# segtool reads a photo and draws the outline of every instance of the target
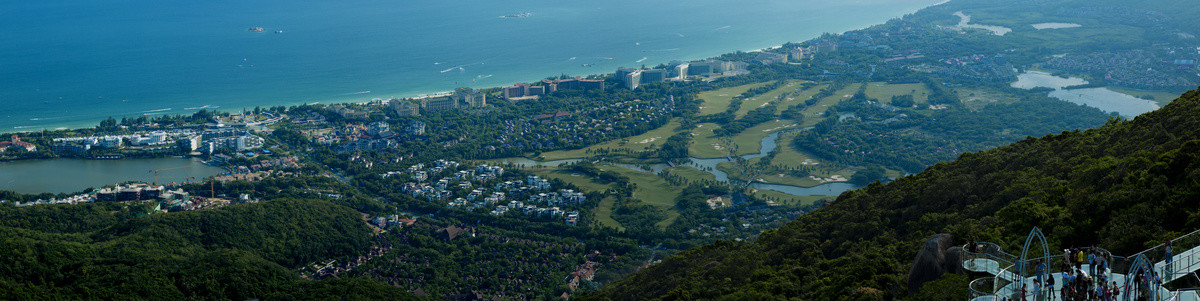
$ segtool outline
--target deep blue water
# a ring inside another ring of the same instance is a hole
[[[44,1],[11,1],[0,8],[0,132],[90,126],[108,116],[139,116],[145,114],[189,114],[205,106],[229,110],[245,107],[321,102],[366,101],[375,98],[403,97],[448,90],[458,86],[489,87],[534,80],[558,74],[609,74],[618,66],[656,65],[675,59],[699,59],[733,51],[759,49],[880,23],[938,2],[934,0],[881,0],[835,1],[801,0],[586,1],[478,0],[422,1],[351,0],[345,1],[234,1],[52,0]],[[499,16],[530,11],[528,18],[503,18]],[[261,34],[246,30],[256,26],[266,28]]]

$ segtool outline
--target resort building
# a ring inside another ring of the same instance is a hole
[[[769,52],[763,52],[759,53],[755,60],[765,65],[776,64],[783,64],[788,62],[788,54],[777,53]]]
[[[420,116],[420,105],[407,100],[394,99],[390,101],[390,107],[395,111],[398,116]]]
[[[460,108],[469,107],[473,108],[486,106],[486,94],[469,88],[458,88],[452,94],[427,98],[421,100],[421,107],[428,111],[456,110]]]
[[[37,150],[37,147],[33,144],[21,141],[17,135],[12,135],[10,141],[6,141],[0,142],[0,152],[13,151],[21,151],[32,152]]]
[[[514,100],[535,99],[539,96],[555,92],[559,90],[582,90],[605,89],[605,84],[603,80],[595,79],[583,79],[580,75],[573,78],[559,79],[544,79],[536,84],[517,83],[512,86],[502,88],[502,95],[505,99]]]

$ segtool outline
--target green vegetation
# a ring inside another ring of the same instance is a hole
[[[608,165],[596,166],[602,171],[613,171],[620,175],[628,178],[630,183],[636,183],[636,187],[633,194],[633,198],[637,199],[648,205],[654,206],[662,210],[666,210],[666,217],[655,225],[661,228],[671,224],[679,216],[679,212],[670,209],[675,206],[675,200],[678,196],[682,188],[668,183],[659,176],[649,173],[634,170],[618,166]]]
[[[573,185],[586,191],[602,192],[612,188],[610,184],[601,183],[586,175],[570,172],[565,170],[546,168],[530,168],[530,173],[549,179],[557,179]]]
[[[878,165],[892,169],[916,172],[932,164],[954,158],[963,153],[986,149],[1029,136],[1052,132],[1058,129],[1087,128],[1104,122],[1105,115],[1097,109],[1075,105],[1031,93],[1023,101],[1010,104],[989,104],[976,112],[957,105],[925,114],[909,110],[887,111],[861,94],[841,102],[835,107],[838,113],[853,113],[858,117],[841,122],[835,119],[827,119],[816,125],[814,130],[801,132],[794,142],[795,147],[824,160],[853,166]]]
[[[1139,98],[1153,101],[1160,106],[1165,106],[1170,103],[1170,101],[1180,96],[1182,92],[1149,91],[1145,91],[1115,87],[1106,87],[1107,89]]]
[[[1192,91],[1164,108],[1129,121],[1113,120],[1101,128],[1028,139],[989,151],[964,154],[955,161],[937,164],[922,173],[843,194],[836,201],[777,230],[766,232],[753,242],[722,242],[680,253],[592,294],[585,299],[617,299],[626,300],[660,298],[714,299],[758,295],[800,299],[915,298],[941,292],[960,297],[966,291],[965,279],[952,277],[929,283],[919,292],[907,290],[905,276],[920,245],[934,233],[947,232],[962,240],[969,239],[996,242],[1008,247],[1021,246],[1030,227],[1043,227],[1052,246],[1098,245],[1118,254],[1131,254],[1200,227],[1200,203],[1191,201],[1200,187],[1200,118],[1200,92]]]
[[[919,83],[899,84],[889,84],[885,82],[872,82],[867,84],[865,92],[868,98],[883,100],[891,100],[896,96],[902,96],[906,95],[911,96],[913,101],[918,104],[928,104],[929,91],[924,85]]]
[[[132,213],[145,211],[132,204],[103,203],[19,208],[0,203],[0,211],[6,218],[0,222],[0,258],[4,258],[0,273],[0,299],[25,300],[54,296],[64,299],[214,299],[315,300],[342,297],[353,299],[416,299],[405,291],[375,281],[353,278],[317,281],[303,280],[291,269],[318,259],[351,255],[371,244],[371,234],[355,211],[325,201],[282,199],[263,203],[238,205],[206,211],[138,216]]]
[[[655,128],[639,135],[626,138],[616,139],[574,150],[567,150],[542,153],[538,158],[545,160],[554,160],[584,158],[600,154],[609,155],[619,155],[631,157],[636,157],[651,153],[666,142],[666,139],[677,133],[677,128],[681,127],[678,120],[673,120],[660,127]]]
[[[934,233],[945,232],[1012,245],[1032,226],[1042,226],[1058,245],[1098,244],[1115,251],[1132,251],[1199,224],[1194,192],[1198,146],[1195,93],[1166,110],[1082,133],[1072,130],[1103,125],[1108,114],[1046,97],[1047,89],[1020,90],[1008,86],[1015,70],[1049,66],[1054,54],[1192,52],[1198,41],[1177,33],[1198,32],[1194,8],[1165,11],[1162,0],[1134,3],[1074,0],[1020,3],[964,0],[947,3],[871,28],[784,46],[779,52],[824,41],[841,46],[793,64],[761,65],[751,53],[731,53],[720,58],[748,62],[749,75],[647,84],[634,91],[616,87],[590,91],[562,90],[528,102],[489,101],[488,107],[405,116],[355,103],[348,108],[371,111],[367,116],[349,118],[322,104],[270,109],[293,116],[324,116],[328,124],[276,124],[266,138],[307,162],[298,172],[311,175],[182,187],[190,193],[249,194],[273,201],[200,212],[145,215],[153,204],[97,204],[16,208],[0,203],[0,299],[36,299],[44,296],[85,299],[402,299],[417,288],[437,297],[480,291],[487,297],[546,299],[595,289],[675,252],[715,242],[707,247],[682,252],[588,297],[600,299],[899,299],[961,299],[966,279],[948,275],[917,292],[905,288],[903,278],[917,245]],[[492,214],[491,208],[528,199],[528,192],[516,192],[501,202],[471,207],[446,204],[492,183],[444,189],[451,196],[425,197],[406,188],[431,185],[473,165],[433,172],[426,181],[388,174],[439,159],[475,162],[513,157],[547,160],[587,158],[581,163],[554,168],[506,168],[502,181],[520,181],[530,174],[551,179],[551,188],[586,191],[586,201],[562,208],[579,213],[578,226],[566,225],[561,217],[529,216],[518,210]],[[710,158],[757,153],[764,136],[786,130],[776,149],[767,156],[717,165],[733,178],[812,187],[838,174],[858,184],[923,171],[888,184],[874,184],[838,197],[798,196],[716,182],[713,174],[680,164],[689,157]],[[312,142],[314,133],[329,134],[371,122],[385,122],[397,130],[415,121],[428,123],[428,131],[392,140],[388,149],[352,150],[344,139],[329,145]],[[126,132],[125,126],[152,131],[149,121],[171,122],[186,128],[197,128],[216,114],[205,110],[193,116],[107,120],[98,128],[22,135],[42,146],[58,136]],[[372,236],[358,214],[419,216],[419,223]],[[975,23],[1011,26],[1015,32],[1001,37],[973,30],[963,33],[934,27],[958,23],[951,13],[962,9]],[[313,262],[363,263],[333,280],[299,280]],[[583,281],[573,292],[564,279],[588,260],[602,265],[594,282]],[[1038,22],[1076,22],[1082,29],[1034,30],[1027,25]],[[675,164],[656,175],[613,164]],[[1165,104],[1171,93],[1118,90]],[[27,196],[0,191],[1,200],[26,201],[51,195]],[[1186,68],[1165,77],[1195,79]],[[1098,86],[1106,75],[1082,72]],[[39,156],[8,153],[2,160]],[[1159,64],[1173,55],[1141,60]],[[718,200],[728,207],[710,208],[708,200]],[[920,52],[925,58],[890,59]],[[782,229],[762,232],[799,218]],[[1015,142],[997,150],[972,153]]]
[[[835,197],[821,196],[798,196],[771,190],[753,190],[752,193],[756,198],[762,199],[769,205],[782,205],[806,207],[818,205],[818,202],[823,202],[833,200]]]

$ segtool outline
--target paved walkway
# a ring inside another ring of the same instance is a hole
[[[1010,283],[1001,289],[1001,291],[1015,291],[1016,283],[1020,277],[1015,273],[1008,271],[1003,271],[1000,263],[991,259],[977,258],[964,261],[963,265],[965,269],[974,272],[981,272],[991,274]],[[1188,273],[1200,268],[1200,248],[1195,248],[1173,256],[1175,261],[1172,265],[1175,269],[1176,275]],[[1194,291],[1172,292],[1164,288],[1158,287],[1159,300],[1178,301],[1200,301],[1200,296]],[[1061,272],[1055,272],[1048,275],[1055,279],[1056,286],[1051,293],[1058,294],[1064,282]],[[1120,285],[1125,285],[1126,275],[1117,273],[1111,273],[1108,282],[1114,281]],[[1027,290],[1032,290],[1034,277],[1026,277],[1024,280]],[[985,296],[972,299],[972,301],[991,301],[996,300],[994,296]],[[1155,268],[1161,272],[1166,261],[1155,263]],[[1034,300],[1033,291],[1026,291],[1028,300]],[[1090,265],[1082,265],[1082,270],[1089,271]],[[1122,295],[1128,293],[1122,290]]]
[[[1194,272],[1200,269],[1200,248],[1194,248],[1177,254],[1173,254],[1172,273],[1173,277],[1168,277],[1168,279],[1174,279],[1179,276]],[[1164,261],[1156,262],[1154,266],[1155,271],[1166,275],[1164,268],[1166,265],[1165,259]]]

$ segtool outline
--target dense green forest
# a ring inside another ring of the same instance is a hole
[[[1200,92],[1191,91],[1164,108],[1129,121],[1111,120],[1101,128],[1025,139],[1011,145],[987,151],[963,154],[955,161],[936,164],[919,174],[845,193],[834,202],[779,229],[766,232],[753,242],[722,242],[679,253],[585,297],[589,299],[643,300],[726,299],[730,300],[792,298],[821,300],[919,298],[904,286],[908,266],[924,241],[936,233],[950,233],[962,240],[970,238],[1018,247],[1033,226],[1045,228],[1051,246],[1098,245],[1118,254],[1131,254],[1200,226],[1200,118]],[[961,277],[925,284],[960,291],[965,297],[966,279]]]
[[[351,255],[371,244],[371,233],[354,210],[324,201],[291,199],[281,199],[262,203],[235,205],[212,210],[144,215],[150,208],[133,204],[105,203],[17,208],[8,203],[0,205],[0,290],[0,300],[35,300],[52,296],[58,300],[81,299],[115,300],[126,299],[261,299],[265,300],[328,299],[416,299],[410,293],[372,280],[353,278],[314,281],[302,279],[294,268],[319,259]]]

